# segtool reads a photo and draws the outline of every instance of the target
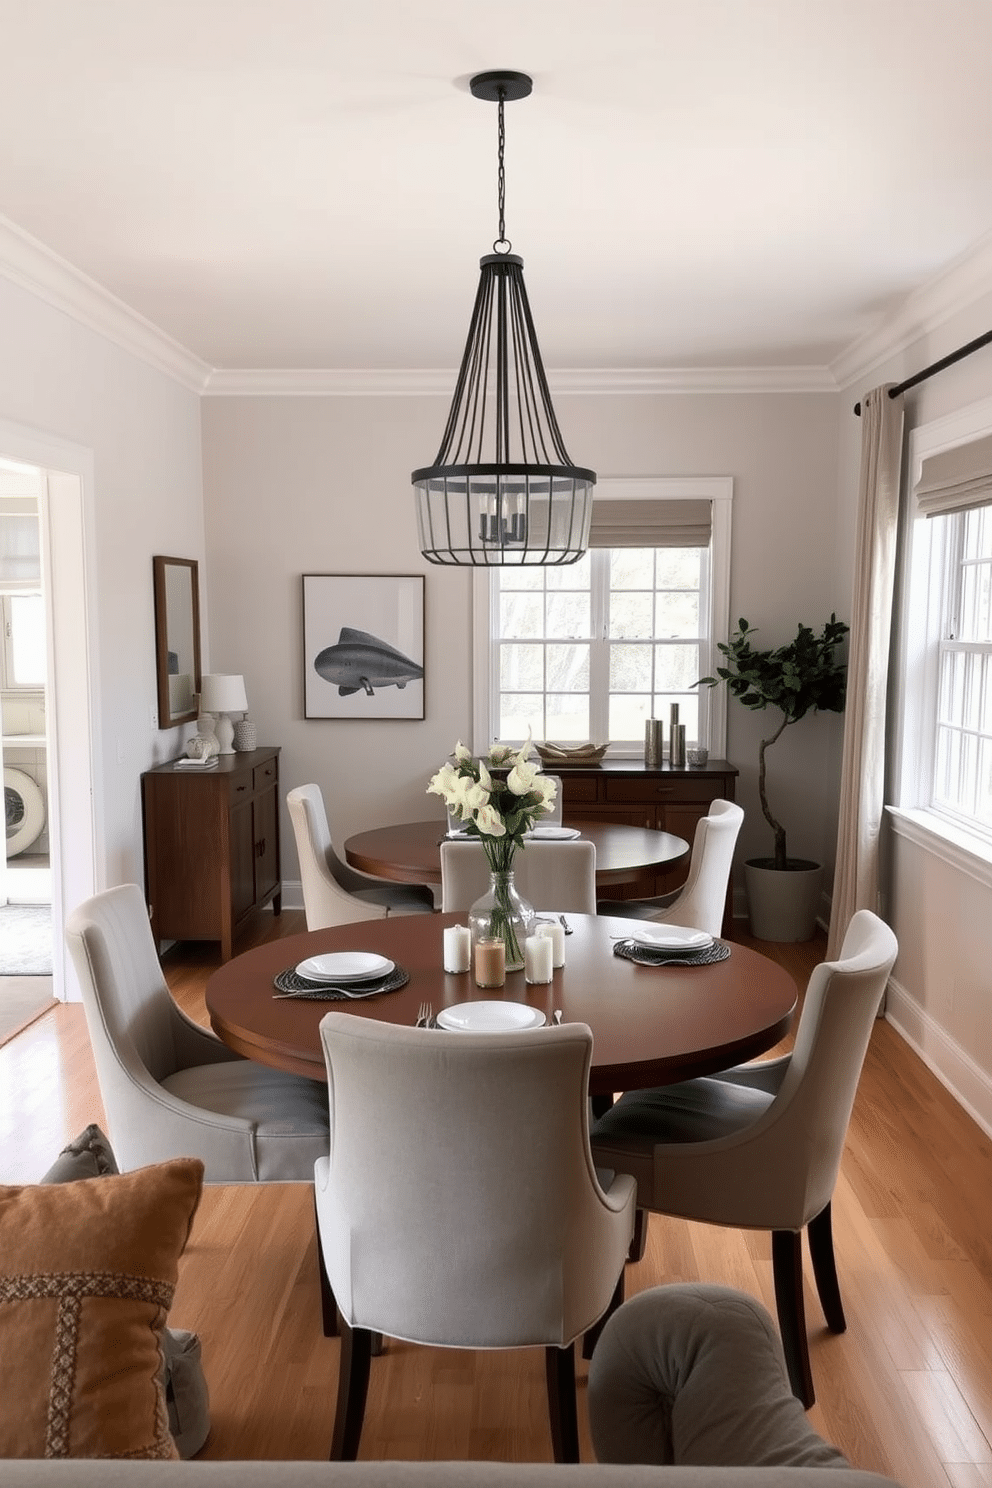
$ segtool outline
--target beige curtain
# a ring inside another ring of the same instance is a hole
[[[886,747],[886,698],[896,557],[903,417],[902,400],[888,397],[889,384],[872,390],[862,401],[862,441],[858,518],[846,702],[836,863],[827,951],[828,960],[837,957],[850,917],[860,908],[879,910],[879,839],[883,808]]]

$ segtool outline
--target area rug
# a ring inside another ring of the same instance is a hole
[[[53,938],[51,905],[0,905],[0,976],[51,976],[53,972],[52,952]]]

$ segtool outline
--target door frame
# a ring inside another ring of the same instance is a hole
[[[94,762],[99,758],[99,686],[96,639],[95,529],[93,507],[93,451],[48,432],[0,419],[0,455],[37,467],[46,475],[39,502],[42,571],[47,623],[47,741],[53,941],[53,995],[60,1000],[78,1001],[81,992],[65,948],[64,919],[68,908],[91,896],[99,886],[99,864],[104,861],[100,785]]]

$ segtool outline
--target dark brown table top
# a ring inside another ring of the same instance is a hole
[[[708,966],[645,967],[615,956],[611,937],[631,928],[632,921],[604,916],[567,915],[574,933],[566,938],[566,964],[547,986],[527,986],[522,972],[508,974],[503,991],[477,988],[472,973],[448,974],[442,968],[442,928],[464,921],[464,916],[422,914],[340,926],[271,941],[233,958],[210,976],[205,998],[213,1029],[232,1048],[263,1063],[321,1080],[326,1078],[318,1025],[325,1012],[332,1009],[395,1023],[413,1024],[420,1003],[431,1002],[434,1010],[471,1000],[503,998],[541,1008],[550,1022],[553,1009],[562,1009],[563,1020],[588,1023],[594,1036],[591,1095],[654,1086],[715,1072],[768,1050],[788,1031],[796,1004],[796,985],[783,967],[747,947],[732,943],[730,958]],[[397,991],[361,1001],[274,999],[273,976],[314,954],[342,950],[375,952],[388,957],[409,972],[409,982]]]
[[[435,819],[368,830],[349,837],[344,844],[345,857],[352,867],[394,881],[414,883],[441,884],[440,847],[446,828],[444,820]],[[583,839],[593,842],[596,848],[596,885],[635,883],[683,857],[689,852],[689,845],[684,839],[666,832],[618,823],[583,822],[578,829]]]

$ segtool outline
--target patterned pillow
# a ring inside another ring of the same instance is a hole
[[[178,1454],[170,1433],[163,1385],[162,1335],[178,1276],[178,1262],[186,1244],[202,1188],[203,1163],[183,1158],[113,1177],[27,1186],[0,1186],[0,1457],[176,1458]]]

